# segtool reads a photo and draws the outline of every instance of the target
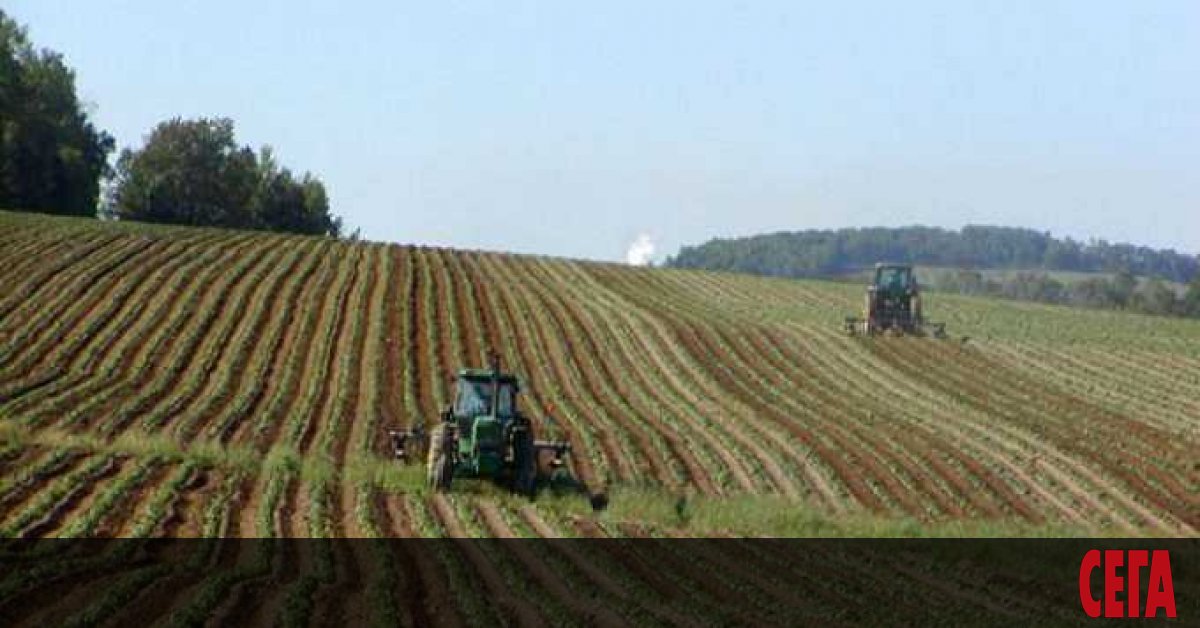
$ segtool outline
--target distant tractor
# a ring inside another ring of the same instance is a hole
[[[532,422],[516,408],[520,382],[514,374],[501,372],[498,355],[492,354],[488,369],[465,368],[458,371],[455,382],[455,398],[426,437],[420,420],[410,431],[390,430],[395,456],[403,461],[409,461],[424,448],[428,486],[439,492],[449,491],[455,477],[464,477],[489,479],[519,494],[533,496],[541,485],[549,485],[555,488],[580,488],[567,470],[564,457],[571,451],[570,443],[565,441],[536,440]],[[606,496],[594,493],[591,497],[593,507],[599,509],[606,505]]]
[[[845,318],[845,329],[849,334],[871,336],[879,334],[931,336],[938,338],[946,337],[944,323],[932,323],[924,320],[920,290],[913,267],[907,264],[876,263],[873,280],[867,289],[863,318],[849,317]]]

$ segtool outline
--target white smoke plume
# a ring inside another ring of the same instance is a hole
[[[652,238],[648,233],[641,233],[637,237],[628,247],[625,257],[627,264],[635,266],[644,266],[649,264],[656,248]]]

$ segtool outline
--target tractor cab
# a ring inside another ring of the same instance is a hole
[[[516,415],[516,396],[519,391],[519,384],[517,378],[509,374],[497,373],[493,382],[493,372],[485,369],[462,369],[457,373],[455,398],[451,410],[454,418],[460,421],[469,420],[481,415],[493,415],[498,419],[505,422]]]
[[[874,280],[869,289],[875,292],[891,296],[910,295],[917,291],[917,282],[915,274],[911,265],[891,264],[876,264]]]

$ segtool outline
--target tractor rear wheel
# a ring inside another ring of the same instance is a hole
[[[442,493],[449,490],[453,476],[453,460],[451,454],[447,449],[449,445],[446,438],[446,429],[444,425],[438,425],[433,430],[430,437],[427,464],[427,477],[429,487]]]
[[[515,435],[513,441],[513,492],[531,497],[534,493],[536,485],[537,463],[533,434],[526,428]]]

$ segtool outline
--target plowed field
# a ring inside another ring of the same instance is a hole
[[[469,536],[522,537],[835,534],[868,535],[1041,533],[1194,536],[1200,521],[1200,322],[935,295],[926,306],[955,339],[852,339],[840,333],[840,319],[860,307],[861,287],[698,272],[646,269],[550,258],[201,229],[166,228],[0,213],[0,537],[148,536],[301,537]],[[436,497],[424,490],[421,467],[404,468],[390,460],[384,427],[434,419],[447,401],[452,370],[481,363],[488,347],[525,381],[522,405],[545,432],[571,440],[575,474],[611,494],[611,511],[595,517],[578,498],[516,499],[486,484],[464,482],[454,494]],[[543,593],[540,605],[506,607],[509,617],[547,620],[573,611],[577,582],[614,601],[656,586],[702,592],[649,571],[612,574],[604,565],[626,562],[620,545],[605,545],[598,556],[568,545],[548,556],[510,544],[473,545],[445,564],[424,556],[380,555],[361,545],[312,546],[345,554],[323,581],[299,577],[255,608],[269,622],[294,610],[350,620],[359,600],[342,598],[327,582],[353,582],[369,569],[438,584],[474,571],[492,588],[516,578]],[[165,609],[124,609],[150,615],[187,611],[205,586],[226,594],[239,580],[215,584],[192,573],[165,587],[180,593]],[[271,553],[274,569],[324,559],[318,551]],[[667,623],[690,607],[686,597],[645,612]],[[238,595],[215,595],[206,613],[238,613]],[[197,553],[197,563],[234,564],[219,548]],[[147,570],[123,576],[130,592],[157,577]],[[425,608],[447,603],[445,590],[427,586]],[[760,595],[775,600],[769,580],[744,575]],[[459,612],[488,608],[486,587]],[[713,556],[737,573],[737,559]]]

